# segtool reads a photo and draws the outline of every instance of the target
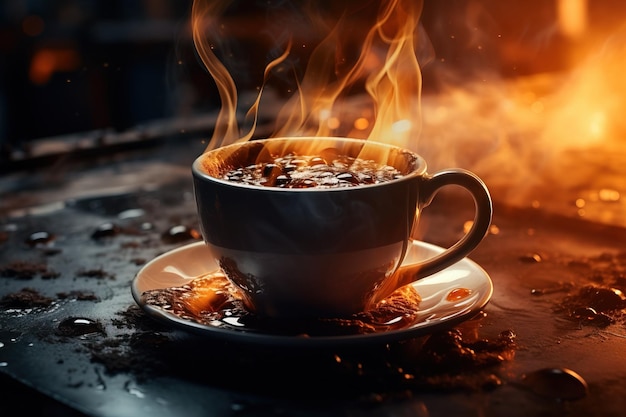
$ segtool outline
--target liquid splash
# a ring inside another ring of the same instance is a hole
[[[355,314],[349,317],[299,320],[277,319],[258,316],[246,308],[240,293],[221,272],[217,272],[203,275],[182,286],[147,291],[142,296],[145,303],[162,309],[183,319],[195,321],[199,324],[261,332],[265,334],[308,336],[327,336],[363,334],[402,329],[414,324],[419,312],[420,297],[414,287],[410,286],[403,287],[379,303],[372,310]]]

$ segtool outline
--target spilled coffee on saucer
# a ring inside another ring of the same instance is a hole
[[[335,155],[328,157],[317,155],[300,155],[292,153],[282,156],[276,157],[270,162],[261,162],[244,167],[235,168],[225,173],[223,178],[230,181],[252,185],[286,188],[327,188],[348,187],[386,182],[401,177],[401,172],[390,166],[379,164],[374,161],[341,155]]]
[[[400,288],[368,311],[354,314],[348,317],[336,318],[302,319],[292,320],[271,318],[258,316],[246,308],[241,294],[237,288],[231,284],[222,272],[212,272],[198,277],[181,286],[146,291],[142,296],[145,303],[162,309],[182,319],[192,321],[203,325],[249,331],[272,335],[312,337],[319,336],[338,336],[367,334],[407,328],[415,323],[418,315],[418,309],[421,299],[416,289],[410,285]]]

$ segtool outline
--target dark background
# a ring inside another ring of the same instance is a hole
[[[173,116],[182,106],[177,95],[177,78],[188,69],[189,51],[185,33],[192,1],[179,0],[175,1],[84,1],[62,0],[49,2],[19,1],[3,1],[0,32],[0,52],[3,57],[0,73],[1,110],[0,141],[6,149],[24,146],[24,142],[37,138],[105,128],[128,129],[144,121]]]
[[[196,58],[189,31],[192,0],[64,0],[52,1],[6,0],[0,7],[0,164],[28,150],[29,143],[35,139],[105,129],[119,132],[135,128],[144,122],[214,111],[219,105],[211,80]],[[556,2],[541,0],[503,2],[492,0],[450,0],[445,2],[426,0],[422,17],[433,51],[432,62],[424,65],[424,89],[435,87],[442,70],[464,74],[487,69],[499,72],[504,76],[517,76],[537,72],[561,70],[566,64],[562,56],[571,45],[554,30]],[[588,4],[590,25],[612,31],[621,21],[619,0],[595,0]],[[277,8],[294,5],[285,1],[258,2],[254,1],[235,1],[230,13],[235,17],[262,13],[261,3]]]

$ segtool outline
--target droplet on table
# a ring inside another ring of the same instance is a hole
[[[541,396],[558,400],[577,400],[586,396],[588,391],[588,386],[585,380],[579,374],[572,370],[565,368],[543,368],[524,375],[521,380],[521,385],[528,390]]]

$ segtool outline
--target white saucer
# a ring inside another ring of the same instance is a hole
[[[181,318],[160,308],[144,303],[140,297],[144,291],[180,286],[209,271],[218,269],[217,265],[209,258],[207,248],[203,242],[197,242],[173,250],[157,257],[145,265],[137,274],[132,283],[131,291],[134,299],[145,312],[157,320],[194,333],[232,342],[260,344],[278,346],[336,346],[357,343],[383,343],[425,335],[437,330],[450,327],[474,316],[489,302],[493,292],[493,285],[489,276],[479,265],[467,258],[462,260],[442,271],[419,281],[413,284],[422,298],[417,317],[413,323],[401,329],[354,335],[305,337],[268,334],[242,329],[202,324]],[[410,249],[405,262],[412,262],[432,256],[444,250],[440,247],[422,242],[415,242]],[[457,301],[450,301],[446,299],[451,290],[462,288],[472,290],[469,296]]]

